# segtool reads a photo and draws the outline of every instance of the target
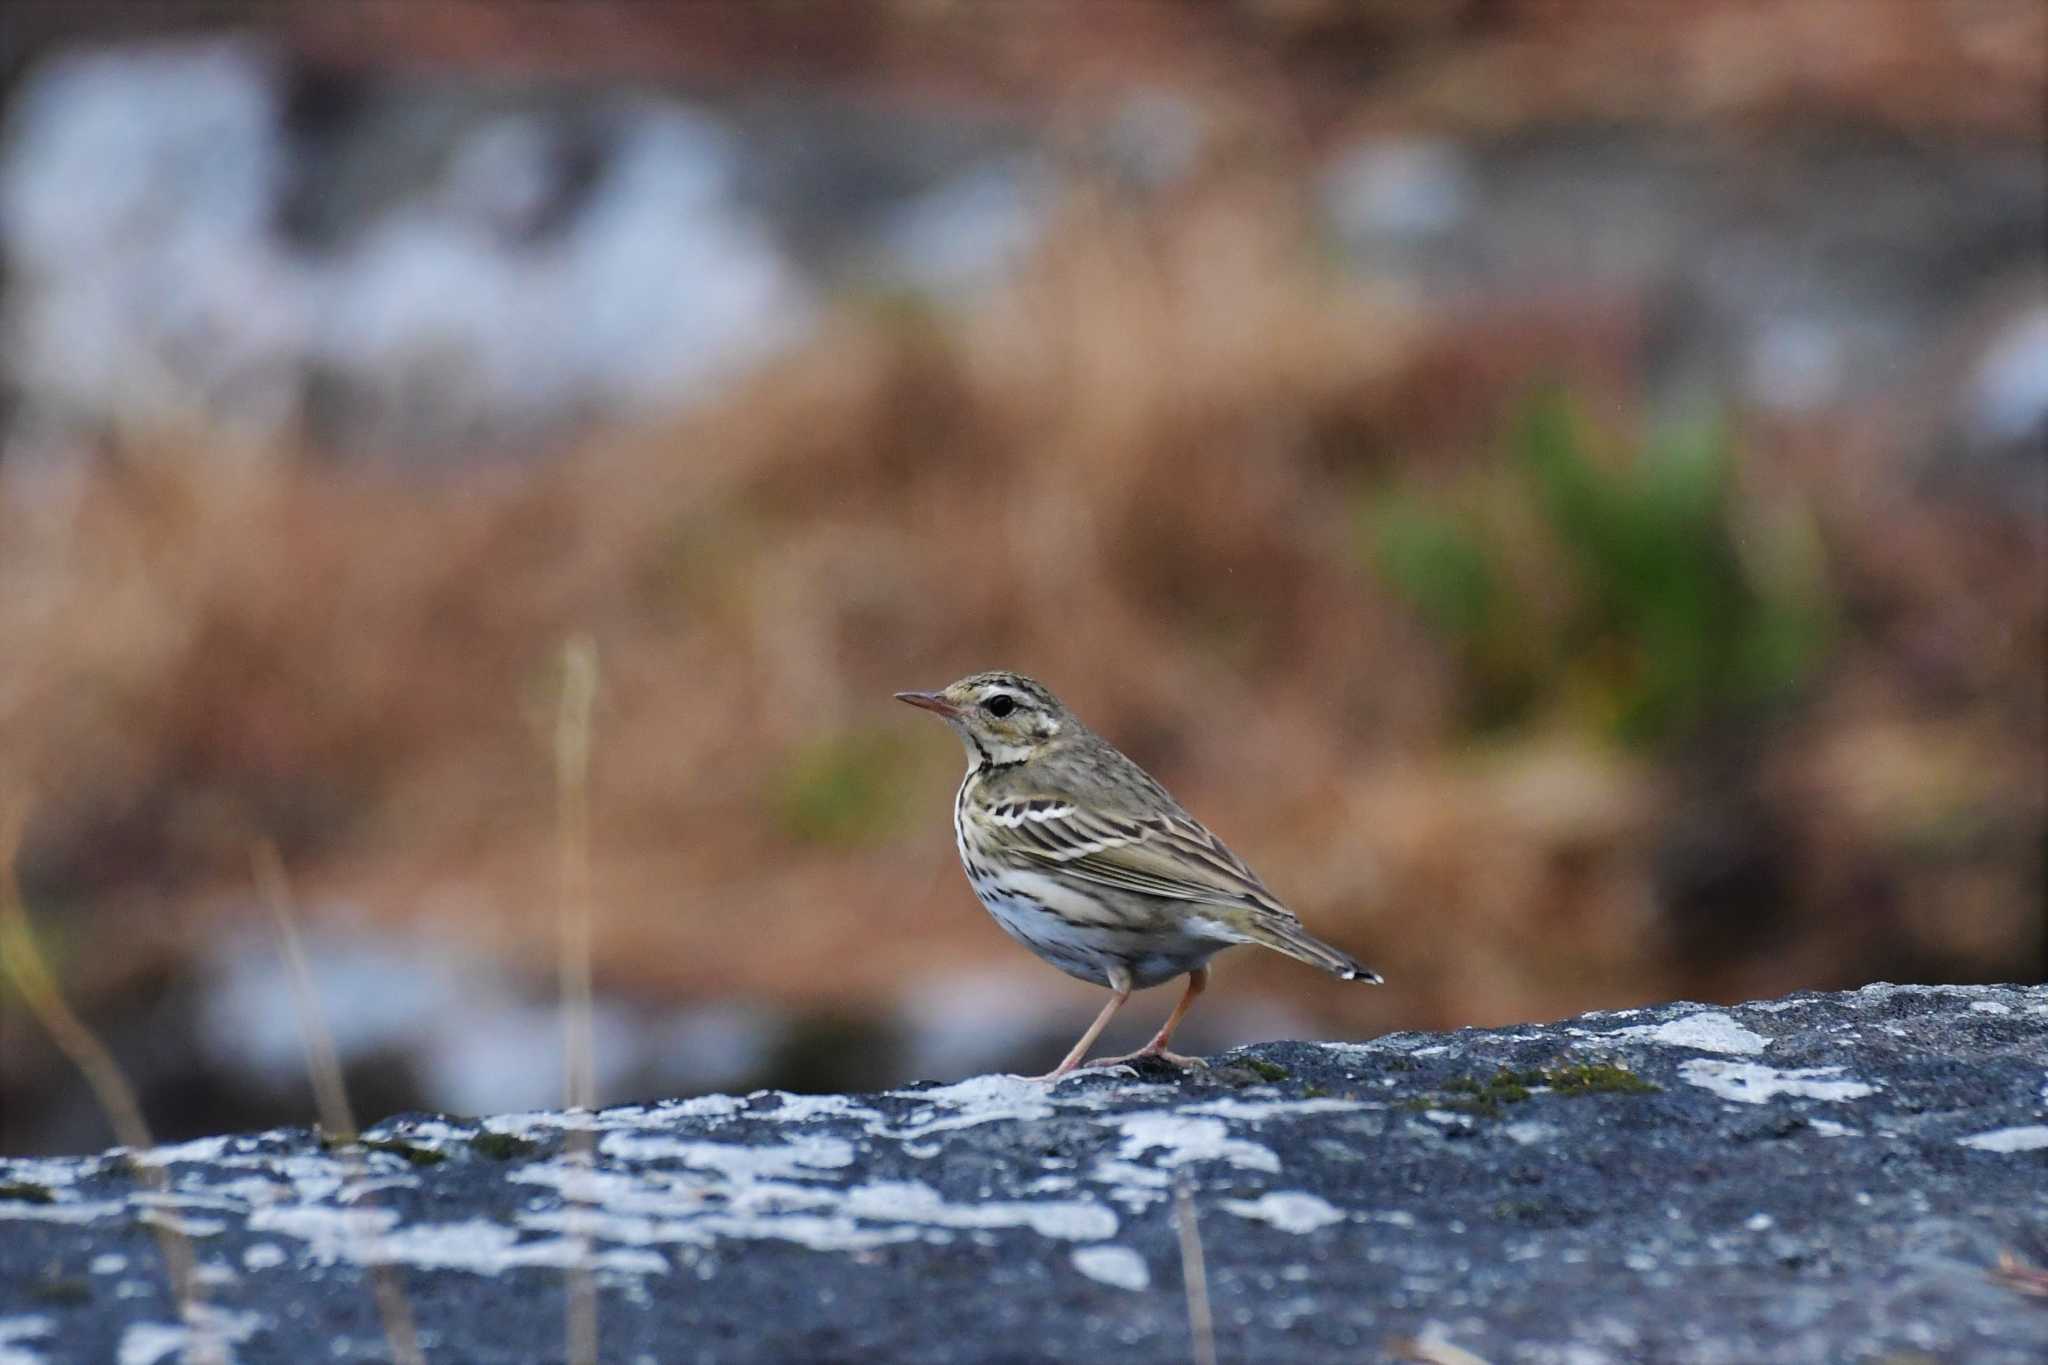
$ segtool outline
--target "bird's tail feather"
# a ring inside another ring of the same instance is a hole
[[[1253,911],[1236,924],[1248,940],[1327,971],[1343,979],[1380,984],[1384,981],[1378,973],[1364,966],[1348,954],[1314,937],[1293,918]]]

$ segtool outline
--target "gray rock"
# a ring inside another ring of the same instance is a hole
[[[1378,1359],[1400,1337],[1445,1342],[1491,1361],[1835,1361],[1932,1356],[1947,1362],[2036,1362],[2048,1356],[2048,1305],[1996,1273],[2001,1254],[2048,1263],[2048,987],[1878,987],[1725,1008],[1677,1004],[1503,1030],[1394,1035],[1363,1044],[1278,1043],[1227,1055],[1201,1074],[1088,1072],[1054,1087],[998,1075],[874,1095],[719,1095],[597,1112],[392,1119],[354,1156],[324,1150],[305,1129],[213,1138],[139,1155],[0,1161],[0,1355],[11,1362],[159,1361],[211,1333],[241,1362],[389,1359],[366,1265],[396,1266],[429,1360],[527,1362],[562,1358],[565,1268],[590,1266],[605,1361],[1183,1361],[1190,1358],[1174,1191],[1186,1187],[1203,1242],[1220,1359],[1285,1362]],[[182,1227],[197,1254],[206,1307],[183,1322],[165,1290],[150,1222]],[[165,1196],[137,1183],[138,1163],[165,1173]],[[596,1155],[587,1167],[571,1151],[585,1134]]]

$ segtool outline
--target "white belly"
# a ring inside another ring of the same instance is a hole
[[[1006,933],[1049,963],[1078,978],[1113,987],[1113,968],[1127,971],[1138,988],[1153,986],[1199,967],[1229,943],[1223,940],[1196,936],[1160,925],[1157,904],[1111,892],[1107,900],[1077,891],[1043,874],[1011,871],[994,878],[969,878],[980,901]]]

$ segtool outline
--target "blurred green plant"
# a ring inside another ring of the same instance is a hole
[[[777,823],[795,841],[844,847],[875,842],[893,833],[900,826],[911,751],[899,736],[863,731],[825,737],[800,747],[790,758],[775,787]]]
[[[1465,679],[1468,720],[1481,731],[1522,724],[1538,712],[1562,710],[1634,745],[1679,741],[1706,724],[1794,694],[1823,661],[1834,633],[1835,616],[1818,535],[1804,509],[1793,502],[1764,507],[1742,497],[1735,484],[1735,445],[1723,424],[1711,422],[1659,431],[1629,460],[1598,459],[1569,400],[1553,392],[1530,402],[1514,426],[1508,459],[1482,469],[1463,487],[1431,493],[1399,488],[1369,497],[1363,517],[1369,557],[1383,578],[1457,654]]]

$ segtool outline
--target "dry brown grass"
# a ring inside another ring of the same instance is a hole
[[[1082,195],[1015,287],[950,318],[850,302],[824,337],[715,406],[661,431],[607,435],[550,463],[430,475],[189,443],[128,446],[83,473],[10,479],[0,510],[0,780],[44,793],[25,868],[33,890],[111,927],[70,970],[88,993],[189,942],[241,894],[249,838],[278,837],[317,907],[347,897],[388,922],[445,924],[544,977],[554,967],[553,800],[546,776],[559,640],[586,630],[607,661],[590,806],[597,826],[595,971],[606,986],[670,1000],[731,994],[817,1006],[876,1007],[915,975],[1009,952],[952,877],[944,810],[958,756],[887,697],[996,663],[1043,675],[1253,859],[1313,924],[1387,973],[1390,990],[1316,997],[1335,1029],[1507,1021],[1659,996],[1757,993],[1927,965],[1952,975],[2011,974],[2038,957],[2042,586],[2025,529],[1886,485],[1880,450],[1852,468],[1812,434],[1756,432],[1745,478],[1795,487],[1819,509],[1848,618],[1844,642],[1808,703],[1734,746],[1763,754],[1746,776],[1794,866],[1774,938],[1707,959],[1678,951],[1655,881],[1658,840],[1694,801],[1712,754],[1627,752],[1556,723],[1481,744],[1460,730],[1450,658],[1371,574],[1359,549],[1358,498],[1394,473],[1428,481],[1482,459],[1527,377],[1561,369],[1608,393],[1629,387],[1629,330],[1602,319],[1432,326],[1332,271],[1309,246],[1302,207],[1278,179],[1232,173],[1153,213]],[[1280,982],[1285,969],[1245,962],[1242,976]]]

